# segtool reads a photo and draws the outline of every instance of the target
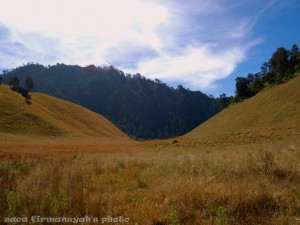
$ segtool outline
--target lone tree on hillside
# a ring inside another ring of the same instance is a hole
[[[31,76],[27,76],[25,80],[25,84],[28,91],[32,91],[32,89],[33,89],[35,84],[34,83],[33,78],[32,80]]]
[[[34,85],[34,83],[33,79],[29,76],[26,77],[25,82],[26,88],[20,86],[20,81],[18,77],[17,76],[13,76],[15,77],[12,77],[9,83],[11,85],[12,85],[11,89],[19,93],[24,97],[27,99],[29,99],[32,97],[29,95],[29,91],[33,89]]]
[[[19,87],[20,83],[20,81],[18,77],[17,76],[13,76],[10,81],[9,84],[13,86],[14,87]]]

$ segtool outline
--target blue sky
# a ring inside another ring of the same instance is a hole
[[[246,75],[251,72],[258,72],[262,63],[270,58],[273,52],[280,46],[289,48],[295,43],[300,45],[300,0],[268,0],[264,1],[258,0],[154,0],[16,0],[0,0],[1,9],[0,18],[0,68],[4,69],[16,67],[28,62],[36,62],[46,65],[60,63],[75,64],[83,66],[91,64],[100,65],[112,65],[128,73],[140,73],[145,77],[153,79],[157,78],[170,85],[181,84],[193,90],[198,90],[217,96],[222,93],[233,96],[235,87],[235,77]]]

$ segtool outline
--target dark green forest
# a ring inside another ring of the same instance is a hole
[[[220,102],[198,91],[191,91],[180,85],[176,88],[169,87],[164,83],[157,79],[153,80],[147,79],[139,74],[126,74],[112,66],[106,67],[97,67],[93,65],[85,67],[70,65],[58,64],[46,67],[38,64],[28,63],[28,64],[9,71],[4,71],[4,83],[9,83],[12,78],[17,76],[20,80],[24,80],[29,75],[34,80],[35,86],[32,90],[50,95],[76,103],[88,108],[102,115],[108,119],[127,134],[136,139],[157,139],[175,137],[186,133],[205,121],[217,113],[221,110]]]

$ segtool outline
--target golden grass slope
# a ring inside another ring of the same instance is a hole
[[[0,134],[19,134],[39,136],[63,136],[68,137],[73,136],[78,137],[82,137],[86,136],[114,138],[118,137],[120,138],[129,139],[124,133],[117,128],[105,118],[85,108],[69,102],[42,94],[36,93],[31,93],[32,97],[29,103],[19,94],[10,90],[8,86],[4,85],[0,85]]]
[[[299,137],[300,131],[300,76],[298,76],[284,84],[265,89],[253,97],[241,103],[236,104],[224,110],[187,134],[184,137],[202,142],[219,143],[245,143],[261,141],[271,141],[285,139],[291,139]]]

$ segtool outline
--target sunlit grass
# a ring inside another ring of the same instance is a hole
[[[0,90],[0,133],[26,135],[55,136],[63,136],[67,137],[82,136],[109,137],[123,138],[129,140],[129,138],[105,118],[87,109],[75,104],[59,99],[39,93],[31,93],[31,99],[29,103],[22,96],[17,93],[12,91],[7,85],[1,85]]]
[[[293,142],[277,144],[258,144],[238,146],[210,147],[186,147],[174,146],[164,147],[157,145],[146,144],[127,151],[95,153],[71,152],[62,156],[52,155],[40,157],[36,156],[14,158],[12,154],[5,153],[0,165],[1,176],[0,213],[2,222],[4,217],[37,215],[58,217],[63,216],[81,217],[87,215],[98,217],[104,217],[108,215],[129,217],[132,224],[296,224],[300,211],[300,204],[299,143]]]
[[[0,93],[1,116],[0,121],[0,217],[1,224],[6,217],[28,217],[35,215],[50,217],[82,217],[86,215],[100,218],[109,216],[116,217],[121,216],[130,218],[130,223],[143,225],[216,224],[222,225],[241,224],[298,224],[300,217],[300,172],[299,113],[299,103],[298,92],[290,93],[287,87],[293,86],[290,90],[297,90],[299,79],[278,87],[278,93],[263,91],[258,96],[243,103],[245,107],[236,110],[235,114],[223,112],[223,117],[218,121],[213,119],[204,126],[209,126],[209,132],[217,135],[205,136],[201,127],[188,135],[171,140],[139,142],[134,142],[103,118],[87,110],[69,103],[43,95],[33,94],[31,105],[27,105],[22,97],[13,93],[6,86],[1,86]],[[259,105],[268,98],[274,97],[282,99],[275,104],[283,104],[274,111],[274,104]],[[51,125],[64,132],[54,134]],[[259,118],[255,112],[259,112],[265,116]],[[291,101],[286,101],[287,96],[291,96]],[[261,109],[250,108],[255,105]],[[251,115],[241,117],[242,113]],[[253,118],[258,120],[255,126]]]

